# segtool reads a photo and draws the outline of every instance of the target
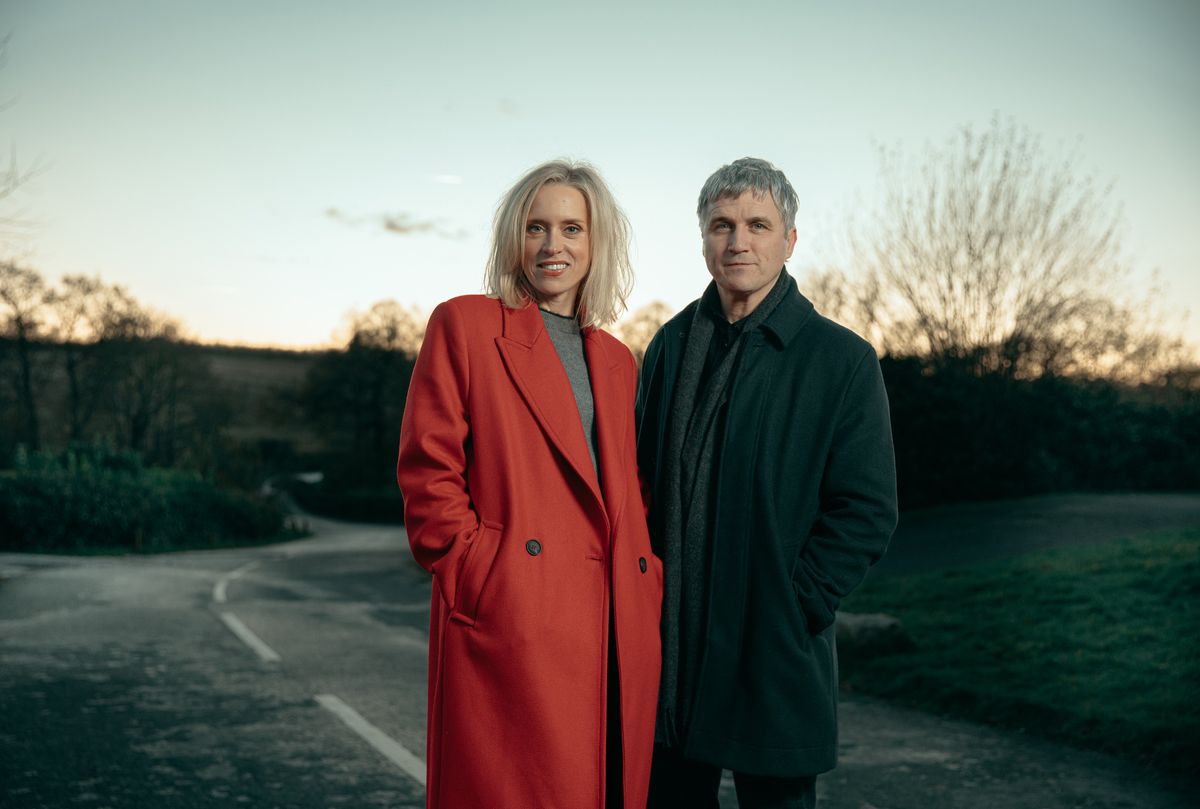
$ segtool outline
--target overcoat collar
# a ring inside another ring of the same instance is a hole
[[[795,280],[784,267],[784,282],[788,287],[785,295],[773,311],[762,324],[762,328],[773,336],[781,347],[787,345],[796,335],[815,311],[813,304],[799,291]]]
[[[502,305],[503,329],[496,342],[508,371],[526,404],[556,450],[588,487],[606,518],[605,502],[617,504],[623,501],[620,447],[627,425],[627,407],[623,405],[618,373],[619,359],[604,344],[599,331],[589,328],[583,329],[585,354],[591,381],[598,438],[598,460],[604,484],[603,496],[588,450],[577,405],[567,376],[536,306],[529,304],[516,310]]]
[[[782,282],[786,288],[784,296],[775,309],[762,323],[760,328],[767,332],[781,348],[787,345],[798,333],[815,311],[815,307],[798,289],[795,279],[788,273],[785,266],[782,271],[783,276]],[[672,320],[672,324],[678,321],[685,334],[690,326],[696,307],[706,306],[703,294]],[[716,300],[716,291],[715,282],[711,282],[705,291],[705,295],[712,294]],[[720,311],[720,305],[717,301],[714,305]]]

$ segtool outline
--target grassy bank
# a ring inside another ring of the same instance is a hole
[[[890,655],[844,660],[843,686],[932,710],[1033,733],[1117,754],[1169,771],[1190,769],[1200,757],[1200,638],[1200,527],[1093,546],[1031,555],[1006,563],[920,575],[871,579],[843,605],[848,612],[887,612],[900,618],[915,648]]]

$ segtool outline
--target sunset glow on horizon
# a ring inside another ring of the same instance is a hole
[[[744,10],[704,1],[674,10],[619,3],[582,17],[573,9],[529,5],[363,3],[335,8],[321,3],[204,4],[17,0],[7,6],[8,60],[0,69],[0,131],[24,165],[41,154],[49,165],[10,201],[24,225],[3,235],[5,251],[54,282],[64,274],[96,275],[182,322],[185,332],[201,342],[284,348],[333,346],[347,314],[388,298],[426,312],[448,297],[480,291],[494,204],[525,169],[557,155],[590,160],[604,173],[633,224],[636,283],[629,310],[660,300],[677,310],[696,297],[707,282],[695,217],[695,197],[709,172],[744,154],[767,158],[785,171],[800,194],[799,241],[790,268],[803,286],[806,270],[845,262],[845,228],[880,200],[878,148],[899,146],[914,157],[951,139],[966,125],[982,130],[997,116],[1037,134],[1050,161],[1078,154],[1078,170],[1106,186],[1123,210],[1122,245],[1135,298],[1160,279],[1167,313],[1193,312],[1182,334],[1200,347],[1200,94],[1200,5],[1188,2],[1011,4],[766,2]]]

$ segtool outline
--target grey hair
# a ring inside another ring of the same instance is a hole
[[[628,221],[599,172],[587,162],[560,159],[547,162],[530,170],[507,191],[498,205],[493,224],[493,239],[485,274],[485,293],[500,299],[511,308],[518,308],[537,298],[521,271],[522,251],[526,222],[535,197],[544,185],[560,183],[578,189],[587,201],[590,235],[590,268],[581,285],[578,302],[577,318],[581,326],[602,327],[616,320],[621,313],[632,287],[633,273],[628,253],[630,230]]]
[[[766,160],[749,157],[744,157],[722,167],[712,174],[705,183],[700,193],[697,210],[700,226],[703,231],[709,209],[719,200],[730,197],[737,197],[749,190],[757,196],[770,195],[780,213],[786,231],[795,227],[795,219],[798,208],[798,197],[783,172]]]

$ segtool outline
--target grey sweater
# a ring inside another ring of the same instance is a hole
[[[577,319],[539,310],[548,334],[568,376],[579,412],[590,455],[598,480],[599,474],[597,456],[594,411],[594,402],[590,385],[590,379],[583,346],[583,338]]]

